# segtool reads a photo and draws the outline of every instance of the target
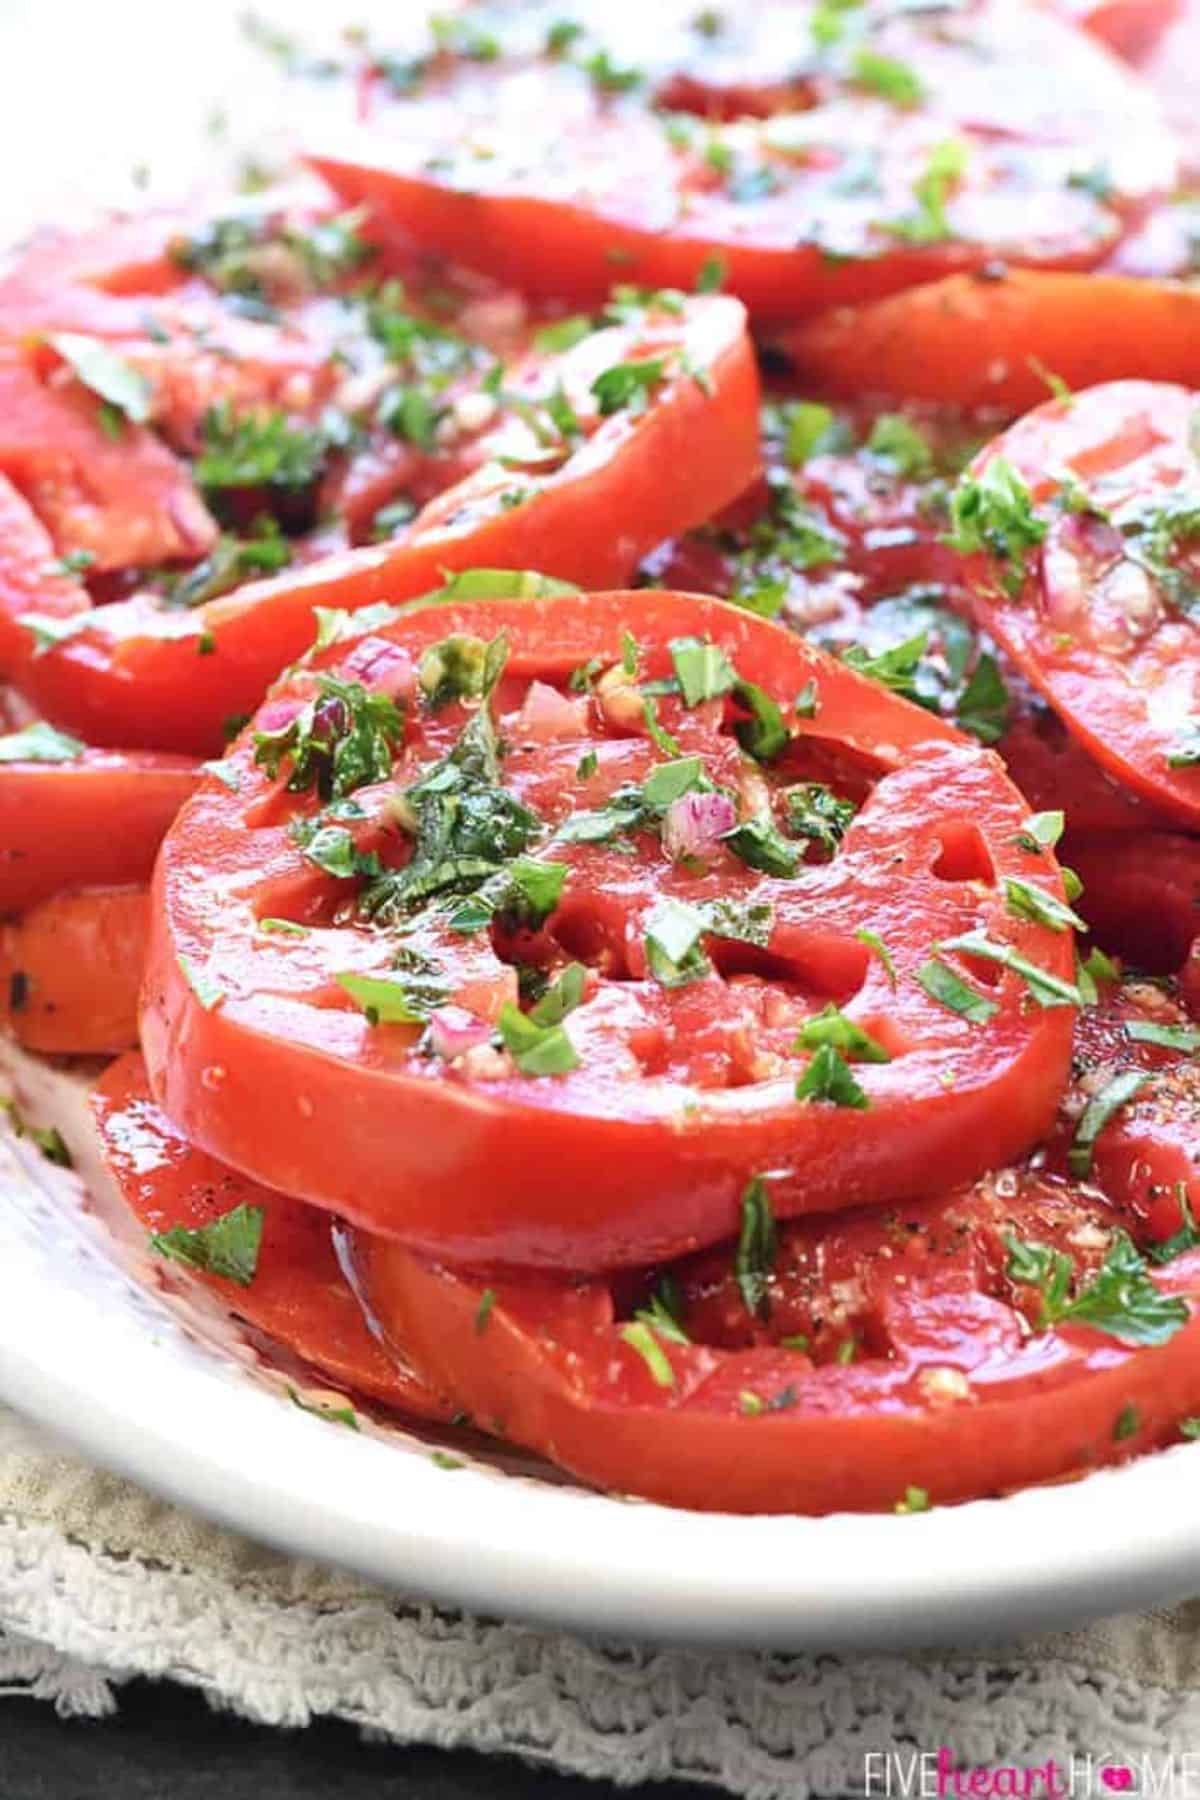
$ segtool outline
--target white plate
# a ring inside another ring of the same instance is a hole
[[[907,1517],[751,1518],[687,1513],[584,1491],[510,1461],[506,1467],[471,1455],[459,1470],[442,1469],[431,1456],[438,1437],[367,1427],[360,1434],[312,1417],[289,1402],[286,1381],[189,1280],[145,1253],[98,1178],[84,1184],[50,1167],[30,1145],[0,1132],[0,1395],[73,1441],[99,1462],[261,1541],[348,1567],[398,1589],[469,1609],[608,1634],[774,1648],[865,1647],[996,1637],[1182,1597],[1200,1587],[1200,1449],[1187,1444],[1079,1482]],[[58,1117],[87,1164],[86,1137],[69,1123],[79,1092],[8,1050],[0,1051],[0,1070],[31,1117]]]
[[[439,1469],[420,1436],[368,1429],[359,1435],[306,1415],[288,1401],[285,1383],[212,1307],[122,1238],[110,1205],[0,1133],[0,1396],[61,1433],[95,1459],[180,1502],[272,1545],[345,1565],[391,1586],[476,1610],[626,1636],[786,1648],[910,1644],[992,1637],[1177,1598],[1200,1588],[1200,1450],[1186,1445],[1078,1483],[911,1517],[745,1518],[688,1514],[585,1492],[513,1463]],[[131,170],[159,193],[176,191],[212,158],[203,127],[220,99],[234,146],[286,137],[285,98],[238,42],[235,0],[188,9],[132,0],[91,8],[61,0],[0,0],[0,145],[22,177],[0,192],[0,241],[39,218],[65,218],[94,196],[131,198]],[[26,1063],[15,1079],[30,1110],[56,1117],[69,1102]],[[301,33],[337,14],[324,0],[262,6]]]

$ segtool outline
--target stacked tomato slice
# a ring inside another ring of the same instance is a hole
[[[567,7],[465,1],[394,44],[357,39],[342,74],[358,122],[309,150],[315,178],[252,201],[130,218],[84,237],[39,239],[0,275],[0,1003],[27,1051],[119,1054],[92,1091],[107,1166],[170,1280],[205,1283],[282,1362],[294,1399],[336,1424],[379,1406],[536,1452],[582,1480],[672,1504],[744,1511],[913,1510],[1078,1474],[1200,1431],[1200,367],[1178,151],[1150,89],[1110,53],[1141,54],[1172,19],[1173,7],[755,0],[736,9]]]

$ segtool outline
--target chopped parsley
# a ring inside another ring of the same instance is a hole
[[[268,488],[295,492],[310,488],[322,473],[329,445],[324,429],[307,424],[293,425],[283,412],[245,414],[239,418],[228,401],[208,408],[201,422],[203,448],[192,467],[197,484],[209,494],[245,489]]]
[[[592,382],[590,390],[596,400],[601,416],[609,416],[625,409],[635,414],[645,409],[651,393],[665,378],[667,370],[667,357],[653,357],[617,364],[601,372]]]
[[[932,147],[924,169],[913,183],[913,194],[917,210],[901,219],[889,222],[883,227],[889,234],[914,244],[925,245],[946,241],[954,237],[954,231],[947,212],[947,206],[956,185],[966,172],[970,155],[969,145],[960,139],[947,139]]]
[[[787,789],[785,795],[785,813],[788,830],[794,837],[807,839],[815,843],[830,856],[836,852],[856,813],[856,808],[851,801],[840,799],[825,783],[809,782]]]
[[[227,1279],[242,1287],[250,1286],[257,1270],[265,1213],[263,1206],[241,1203],[207,1225],[194,1228],[176,1226],[164,1232],[150,1234],[150,1247],[159,1254],[195,1270]]]
[[[1007,567],[1005,586],[1010,595],[1020,589],[1030,553],[1042,545],[1048,527],[1035,511],[1030,491],[1014,467],[1003,457],[993,457],[978,477],[966,473],[957,483],[951,501],[951,533],[946,541],[963,555],[988,553]]]
[[[1145,1262],[1126,1233],[1118,1231],[1102,1265],[1090,1281],[1071,1298],[1074,1263],[1067,1253],[1036,1242],[1025,1242],[1009,1234],[1005,1240],[1008,1251],[1007,1275],[1015,1282],[1035,1286],[1040,1294],[1039,1326],[1043,1329],[1061,1323],[1083,1323],[1128,1344],[1143,1345],[1163,1344],[1186,1323],[1190,1312],[1184,1299],[1161,1294],[1150,1278]]]

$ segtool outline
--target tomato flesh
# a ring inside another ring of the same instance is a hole
[[[111,1055],[137,1046],[137,1014],[148,927],[148,894],[144,887],[85,889],[56,894],[13,921],[0,924],[0,1017],[25,1049],[45,1054]]]

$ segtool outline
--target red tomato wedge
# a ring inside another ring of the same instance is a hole
[[[0,475],[0,677],[13,673],[28,656],[28,631],[16,623],[23,616],[32,613],[49,619],[67,619],[89,608],[91,599],[80,581],[60,565],[53,540],[28,503],[9,481]]]
[[[846,38],[816,55],[818,104],[806,110],[725,125],[648,110],[637,93],[612,94],[571,59],[515,57],[449,74],[328,145],[313,145],[312,164],[346,202],[366,205],[418,245],[533,291],[591,304],[603,298],[614,278],[691,289],[708,260],[720,257],[728,285],[760,319],[788,321],[840,302],[861,301],[996,259],[1050,267],[1093,267],[1146,203],[1171,185],[1177,156],[1153,99],[1105,51],[1040,7],[993,0],[959,9],[952,34],[936,14],[878,8],[836,27]],[[789,9],[787,27],[774,41],[805,46],[807,15]],[[1125,122],[1117,142],[1110,129],[1113,116]]]
[[[166,1111],[194,1142],[278,1187],[447,1256],[589,1268],[673,1254],[728,1234],[749,1172],[772,1168],[783,1214],[923,1192],[931,1169],[964,1180],[1028,1147],[1050,1121],[1069,1058],[1073,948],[1053,857],[1022,833],[1027,809],[992,755],[778,627],[714,600],[646,591],[507,601],[452,599],[405,610],[285,681],[170,833],[159,862],[142,1036],[153,1087]],[[452,697],[485,655],[496,695],[477,704]],[[291,1097],[263,1112],[263,1092]]]
[[[764,1233],[753,1258],[725,1247],[633,1282],[450,1270],[396,1243],[355,1234],[350,1249],[369,1306],[387,1336],[486,1427],[535,1449],[587,1481],[673,1505],[745,1513],[912,1510],[1074,1476],[1167,1442],[1200,1401],[1200,1252],[1149,1268],[1119,1228],[1122,1220],[1095,1189],[1030,1172],[1007,1171],[950,1197],[791,1223],[774,1234],[762,1221],[769,1183],[751,1189],[746,1205]],[[1053,1265],[1065,1289],[1045,1312],[1037,1275]]]
[[[329,1380],[422,1418],[446,1420],[450,1410],[415,1376],[398,1368],[370,1333],[333,1252],[328,1218],[293,1200],[252,1183],[189,1145],[154,1105],[139,1055],[126,1055],[110,1065],[92,1091],[91,1104],[107,1166],[132,1214],[152,1234],[202,1232],[238,1207],[261,1212],[261,1238],[252,1277],[246,1284],[193,1268],[192,1278],[211,1288],[241,1318],[287,1348]]]
[[[220,747],[224,720],[255,708],[271,678],[314,641],[316,607],[350,608],[411,597],[440,585],[448,571],[475,567],[536,568],[597,587],[627,581],[651,546],[719,510],[747,486],[758,470],[758,380],[742,307],[730,299],[706,298],[640,313],[635,323],[599,330],[562,354],[519,365],[511,381],[526,417],[507,409],[475,446],[480,467],[432,501],[391,541],[323,559],[181,614],[144,595],[97,610],[83,630],[39,656],[28,671],[27,688],[44,713],[95,741],[207,752]],[[579,429],[547,442],[545,424],[529,409],[561,391]]]
[[[40,723],[0,736],[0,914],[21,912],[61,890],[81,885],[144,883],[148,879],[160,841],[172,819],[197,785],[199,770],[191,759],[158,753],[91,750]]]
[[[1198,396],[1179,386],[1120,381],[1041,406],[989,444],[961,482],[956,503],[962,545],[974,551],[967,570],[980,620],[1060,715],[1087,752],[1117,779],[1173,818],[1194,826],[1200,821],[1200,465],[1196,434]]]
[[[833,394],[877,394],[1019,413],[1046,399],[1049,374],[1076,389],[1127,376],[1200,385],[1200,290],[1179,282],[1147,280],[1128,275],[1011,269],[950,276],[860,308],[840,308],[779,338],[800,379]],[[1114,317],[1123,321],[1119,337],[1111,328]]]
[[[138,1045],[138,997],[143,973],[148,917],[148,896],[145,888],[87,888],[54,895],[9,924],[0,923],[0,1017],[25,1049],[48,1054],[111,1055]]]
[[[19,490],[48,529],[59,553],[84,553],[96,570],[200,556],[212,546],[217,530],[184,467],[148,429],[118,414],[102,415],[102,402],[69,375],[57,357],[0,347],[0,473]]]

